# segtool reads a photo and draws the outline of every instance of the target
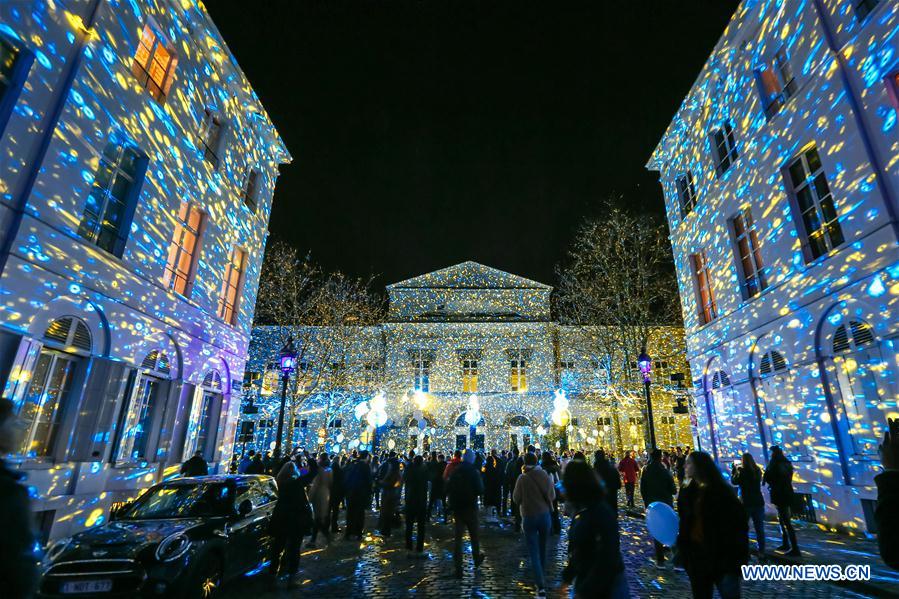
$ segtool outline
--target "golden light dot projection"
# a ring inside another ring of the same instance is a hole
[[[353,328],[350,334],[321,327],[312,335],[302,335],[309,343],[300,366],[289,382],[285,427],[294,446],[321,446],[336,452],[372,446],[376,437],[382,450],[392,441],[396,447],[448,451],[467,445],[485,449],[535,444],[554,449],[564,446],[586,450],[603,447],[619,454],[626,449],[645,449],[642,382],[634,364],[620,366],[631,371],[631,386],[611,388],[596,358],[583,351],[582,336],[591,334],[587,328],[564,326],[550,320],[549,301],[551,287],[469,261],[391,285],[387,288],[390,303],[386,322],[373,326]],[[274,446],[281,390],[272,386],[284,333],[280,326],[260,326],[253,329],[244,406],[252,403],[259,413],[243,415],[245,436],[237,440],[260,450]],[[691,445],[689,416],[672,411],[681,392],[670,382],[670,374],[686,371],[682,331],[670,326],[653,331],[648,349],[658,356],[658,384],[654,389],[657,436],[662,447]],[[562,398],[564,419],[553,419]],[[371,426],[376,415],[387,425]]]
[[[47,535],[53,537],[103,522],[107,506],[171,474],[169,465],[197,449],[214,465],[231,449],[262,254],[278,167],[292,160],[270,119],[200,2],[195,0],[90,1],[76,2],[0,2],[0,224],[0,372],[10,372],[3,395],[12,400],[28,432],[15,464],[28,474],[38,512],[55,515]],[[185,236],[185,204],[203,214],[191,240]]]
[[[746,451],[765,464],[772,445],[780,445],[793,461],[807,519],[865,531],[877,493],[872,478],[880,471],[876,449],[889,417],[897,417],[898,322],[896,316],[899,284],[899,131],[897,127],[899,55],[899,3],[854,3],[847,0],[745,0],[739,7],[646,166],[659,174],[665,198],[687,336],[687,352],[693,374],[700,444],[725,467]],[[687,174],[695,184],[688,198],[678,181]],[[695,264],[703,264],[710,285],[699,285]],[[711,296],[716,314],[707,318]]]

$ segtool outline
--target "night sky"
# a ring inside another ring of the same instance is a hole
[[[206,6],[290,149],[295,162],[281,169],[270,226],[271,234],[311,253],[325,268],[360,276],[377,275],[378,286],[470,259],[550,284],[581,218],[597,215],[599,198],[620,193],[628,205],[662,215],[662,192],[655,175],[643,167],[737,6],[736,0],[538,2],[482,0],[349,1],[341,0],[206,0]]]

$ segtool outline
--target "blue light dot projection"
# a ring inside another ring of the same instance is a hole
[[[627,384],[611,386],[598,374],[600,358],[586,351],[583,338],[591,333],[587,328],[561,326],[549,319],[549,287],[471,261],[388,286],[390,302],[387,321],[377,326],[357,327],[348,335],[342,330],[292,328],[295,341],[300,341],[300,370],[310,382],[301,394],[295,394],[296,378],[290,379],[289,395],[297,400],[295,424],[292,430],[289,407],[285,427],[296,446],[323,446],[334,452],[372,446],[373,431],[367,418],[371,399],[383,391],[389,426],[378,431],[382,448],[454,450],[459,442],[486,448],[508,448],[514,438],[520,448],[531,442],[555,448],[555,437],[548,438],[559,393],[564,392],[569,402],[568,446],[585,450],[604,447],[615,452],[644,448],[643,386],[635,365],[618,367],[630,370]],[[281,386],[276,359],[286,331],[280,327],[254,327],[247,372],[257,375],[248,385],[244,406],[251,400],[260,412],[242,418],[253,423],[253,434],[244,440],[258,449],[269,449],[275,441]],[[669,374],[686,371],[682,329],[670,327],[653,331],[649,347],[658,364],[654,398],[657,434],[661,447],[692,445],[689,416],[672,412],[679,393],[671,383]],[[334,385],[323,369],[339,359],[346,372],[342,385]],[[352,343],[335,351],[335,339],[350,338]],[[476,421],[473,439],[470,422]],[[330,424],[340,419],[340,428]]]
[[[8,86],[0,95],[0,193],[4,240],[13,235],[0,280],[0,333],[4,340],[0,360],[11,367],[4,394],[23,407],[29,392],[35,359],[43,346],[76,360],[67,392],[39,409],[59,427],[43,456],[33,449],[20,463],[39,499],[36,509],[57,511],[52,537],[102,522],[108,505],[174,473],[172,465],[208,426],[209,456],[214,462],[230,454],[240,395],[231,383],[242,378],[272,197],[279,166],[292,160],[262,105],[200,2],[193,0],[0,3],[0,38],[17,51]],[[190,284],[183,294],[174,293],[164,279],[170,249],[179,239],[179,209],[184,201],[198,207],[204,215],[189,274]],[[167,356],[168,373],[159,373],[152,418],[126,419],[136,379],[133,374],[154,350]],[[219,318],[227,263],[237,248],[248,255],[236,295],[237,315],[232,323]],[[83,322],[92,340],[87,350],[78,352],[45,338],[49,326],[67,316]],[[142,460],[118,460],[116,448],[146,437],[152,439]],[[205,113],[212,110],[219,124],[216,138],[203,129]],[[124,165],[110,160],[122,148],[133,152],[136,159]],[[222,396],[210,406],[214,416],[206,421],[205,391]],[[20,226],[11,229],[10,209],[20,205],[23,213]],[[255,196],[246,197],[249,171],[256,171]],[[89,235],[91,213],[102,205],[105,211]],[[221,380],[216,390],[202,383],[213,374]],[[57,417],[46,410],[60,405]]]
[[[694,379],[699,441],[724,467],[746,450],[763,463],[772,445],[781,445],[795,463],[797,490],[807,496],[817,522],[866,531],[866,505],[877,498],[872,477],[879,471],[876,449],[888,417],[897,417],[897,336],[899,201],[899,137],[896,132],[899,4],[882,0],[869,14],[861,14],[849,0],[743,1],[646,166],[658,172],[665,197],[687,337],[687,352]],[[718,317],[704,325],[691,255],[705,254]],[[747,210],[753,218],[758,238],[747,250],[737,244],[733,218]],[[695,179],[696,208],[683,210],[676,179],[689,170]],[[714,133],[726,124],[732,125],[735,157],[726,165]],[[756,267],[764,274],[765,285],[749,294],[746,273]]]

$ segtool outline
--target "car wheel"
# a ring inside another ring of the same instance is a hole
[[[223,571],[222,562],[220,558],[214,555],[207,555],[197,569],[197,573],[191,594],[191,596],[201,598],[210,598],[217,594],[221,587],[223,580]]]

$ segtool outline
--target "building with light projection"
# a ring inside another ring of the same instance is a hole
[[[0,379],[5,397],[13,401],[22,433],[20,447],[10,459],[26,475],[43,537],[59,537],[103,521],[111,505],[172,474],[184,458],[199,450],[213,467],[230,455],[267,224],[278,168],[291,159],[262,105],[199,0],[97,1],[13,1],[0,2]]]
[[[647,168],[658,172],[663,189],[680,289],[702,446],[725,468],[747,451],[764,465],[774,444],[783,448],[796,468],[795,486],[804,502],[803,517],[836,526],[873,531],[874,477],[880,470],[877,447],[890,417],[896,417],[899,320],[899,127],[899,3],[882,0],[813,0],[802,2],[744,0],[739,7],[651,157]]]
[[[383,393],[386,422],[377,430],[379,449],[451,451],[458,448],[499,449],[532,444],[545,447],[591,450],[602,447],[619,455],[625,450],[644,451],[646,435],[642,380],[635,364],[611,364],[607,356],[589,352],[590,328],[561,325],[550,317],[550,286],[473,262],[466,262],[387,286],[389,305],[386,321],[374,326],[318,328],[310,332],[292,327],[264,326],[254,327],[245,384],[245,409],[238,441],[258,450],[270,449],[275,442],[281,389],[278,353],[289,333],[303,340],[297,372],[292,375],[287,386],[289,401],[284,425],[293,446],[320,447],[335,452],[375,446],[374,431],[366,417],[372,398]],[[665,448],[692,445],[689,415],[673,411],[687,393],[670,375],[686,371],[682,328],[662,327],[653,331],[647,350],[655,357],[654,407],[658,444]],[[623,376],[609,377],[609,367],[626,371]],[[560,393],[568,409],[557,410]],[[625,383],[610,385],[611,378]]]

